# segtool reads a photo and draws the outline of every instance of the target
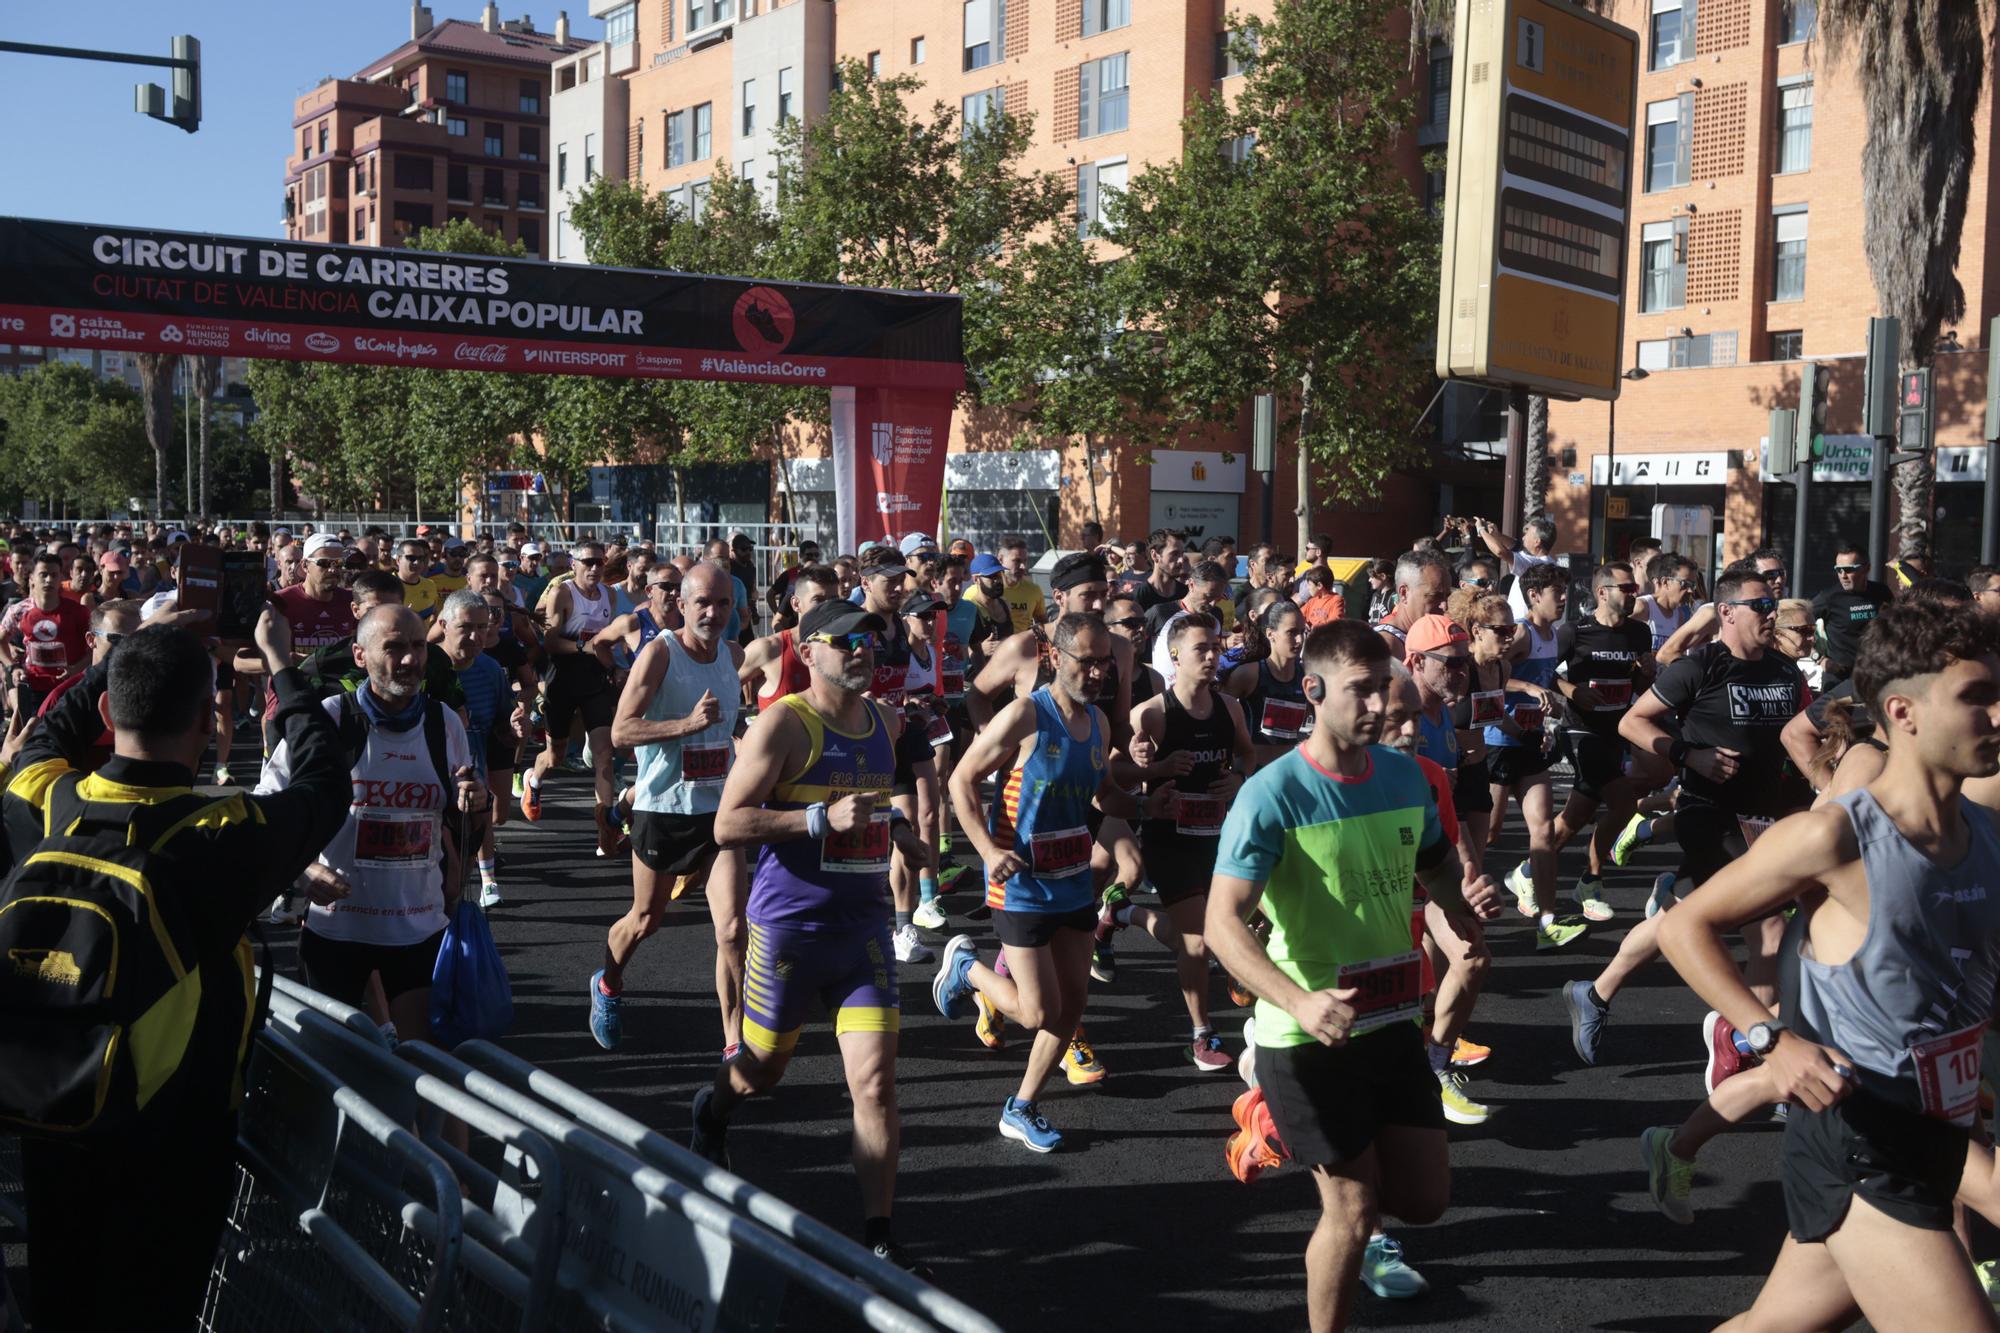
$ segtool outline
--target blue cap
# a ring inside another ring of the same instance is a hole
[[[996,556],[990,553],[983,553],[974,557],[969,566],[969,573],[975,577],[984,577],[1001,574],[1004,568]]]

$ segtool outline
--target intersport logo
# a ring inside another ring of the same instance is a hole
[[[356,351],[393,355],[399,360],[427,359],[438,355],[439,349],[436,344],[407,342],[399,336],[393,339],[362,336],[357,336],[352,340]]]
[[[305,344],[308,349],[325,354],[330,354],[338,351],[340,347],[339,341],[335,336],[322,332],[312,332],[305,339]]]
[[[461,343],[455,349],[453,357],[454,361],[488,364],[504,364],[506,359],[506,345],[501,343],[475,344]]]

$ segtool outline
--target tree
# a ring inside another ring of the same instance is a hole
[[[1522,472],[1524,482],[1521,521],[1524,528],[1527,522],[1545,515],[1549,475],[1549,401],[1546,396],[1537,394],[1528,397],[1525,455]]]
[[[214,514],[210,502],[210,428],[213,400],[221,385],[222,359],[217,354],[187,357],[192,373],[184,383],[191,380],[198,405],[198,512],[205,517]]]
[[[178,358],[169,354],[144,352],[135,354],[141,381],[141,400],[146,437],[153,451],[155,464],[154,516],[165,516],[174,398],[174,374]]]
[[[1956,274],[1976,146],[1977,114],[1983,92],[1994,7],[1990,0],[1820,0],[1818,15],[1829,55],[1853,54],[1864,98],[1867,137],[1863,150],[1864,250],[1882,312],[1901,320],[1902,340],[1899,358],[1904,369],[1931,365],[1941,327],[1964,318],[1965,296]],[[1926,536],[1935,477],[1931,458],[1896,470],[1899,545],[1904,555]]]
[[[1150,167],[1109,203],[1111,238],[1126,248],[1135,321],[1153,345],[1146,366],[1148,406],[1172,420],[1234,421],[1250,397],[1275,387],[1298,449],[1300,541],[1308,535],[1313,481],[1343,500],[1375,496],[1388,470],[1419,455],[1409,429],[1426,382],[1438,278],[1438,230],[1395,161],[1411,120],[1405,47],[1392,33],[1393,0],[1279,0],[1270,19],[1231,18],[1233,51],[1251,66],[1233,106],[1212,95],[1196,102],[1183,122],[1184,155]]]
[[[85,366],[52,361],[18,377],[0,377],[0,419],[6,423],[4,442],[0,442],[0,502],[17,507],[22,499],[51,499],[59,509],[99,514],[126,507],[129,496],[143,491],[150,462],[139,396],[119,381],[101,379]]]

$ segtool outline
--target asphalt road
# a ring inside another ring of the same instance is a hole
[[[1117,984],[1094,988],[1086,1023],[1109,1078],[1089,1089],[1053,1082],[1042,1109],[1068,1139],[1061,1152],[1039,1157],[996,1134],[997,1113],[1019,1077],[1023,1043],[989,1053],[964,1022],[939,1018],[929,1000],[930,967],[905,968],[898,1088],[904,1124],[896,1217],[899,1241],[948,1289],[1014,1330],[1303,1329],[1303,1250],[1316,1213],[1311,1183],[1291,1166],[1244,1186],[1224,1166],[1230,1103],[1243,1086],[1233,1073],[1202,1074],[1183,1059],[1186,1025],[1168,954],[1136,932],[1125,932]],[[1609,959],[1667,853],[1648,853],[1610,883],[1621,916],[1560,955],[1537,955],[1526,922],[1511,913],[1492,933],[1497,965],[1470,1032],[1496,1054],[1474,1073],[1472,1095],[1496,1108],[1485,1126],[1452,1129],[1453,1206],[1441,1222],[1393,1229],[1433,1291],[1415,1302],[1360,1301],[1356,1326],[1638,1330],[1706,1329],[1750,1304],[1782,1239],[1783,1208],[1774,1170],[1778,1125],[1760,1121],[1709,1145],[1697,1183],[1695,1226],[1674,1226],[1650,1204],[1636,1138],[1646,1126],[1677,1121],[1701,1098],[1701,1004],[1659,963],[1619,997],[1602,1067],[1586,1068],[1574,1058],[1558,987]],[[505,905],[491,915],[516,993],[515,1051],[671,1136],[685,1138],[692,1092],[711,1077],[720,1041],[712,990],[712,940],[704,903],[684,899],[628,971],[622,1049],[603,1053],[586,1033],[586,980],[599,963],[606,926],[629,905],[629,868],[592,857],[585,776],[553,780],[542,825],[513,824],[501,835]],[[783,1085],[739,1114],[729,1140],[737,1172],[830,1223],[859,1232],[859,1204],[847,1158],[848,1110],[830,1027],[811,1023]],[[991,955],[991,933],[962,917],[974,896],[948,895],[954,929],[969,929]],[[1245,1012],[1230,1007],[1218,982],[1219,1025],[1234,1053]],[[1521,854],[1518,820],[1488,865],[1497,874]],[[1563,855],[1564,883],[1573,883],[1582,854]]]

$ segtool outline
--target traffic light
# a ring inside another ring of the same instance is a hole
[[[200,41],[193,36],[177,35],[171,39],[171,53],[173,61],[171,95],[157,84],[140,84],[135,86],[135,110],[174,125],[191,134],[198,129],[201,119]]]
[[[1796,423],[1796,455],[1800,460],[1820,461],[1825,454],[1824,432],[1831,376],[1828,367],[1808,362],[1802,368],[1799,408]]]
[[[1796,420],[1798,413],[1792,409],[1771,409],[1769,416],[1768,437],[1769,443],[1767,476],[1775,478],[1793,472],[1797,466]]]
[[[1895,437],[1899,432],[1898,379],[1900,344],[1900,321],[1893,317],[1872,317],[1869,322],[1863,410],[1865,433],[1878,437]]]
[[[1899,378],[1899,396],[1898,447],[1905,451],[1927,454],[1932,450],[1934,415],[1931,388],[1931,373],[1927,368],[1901,374]]]

